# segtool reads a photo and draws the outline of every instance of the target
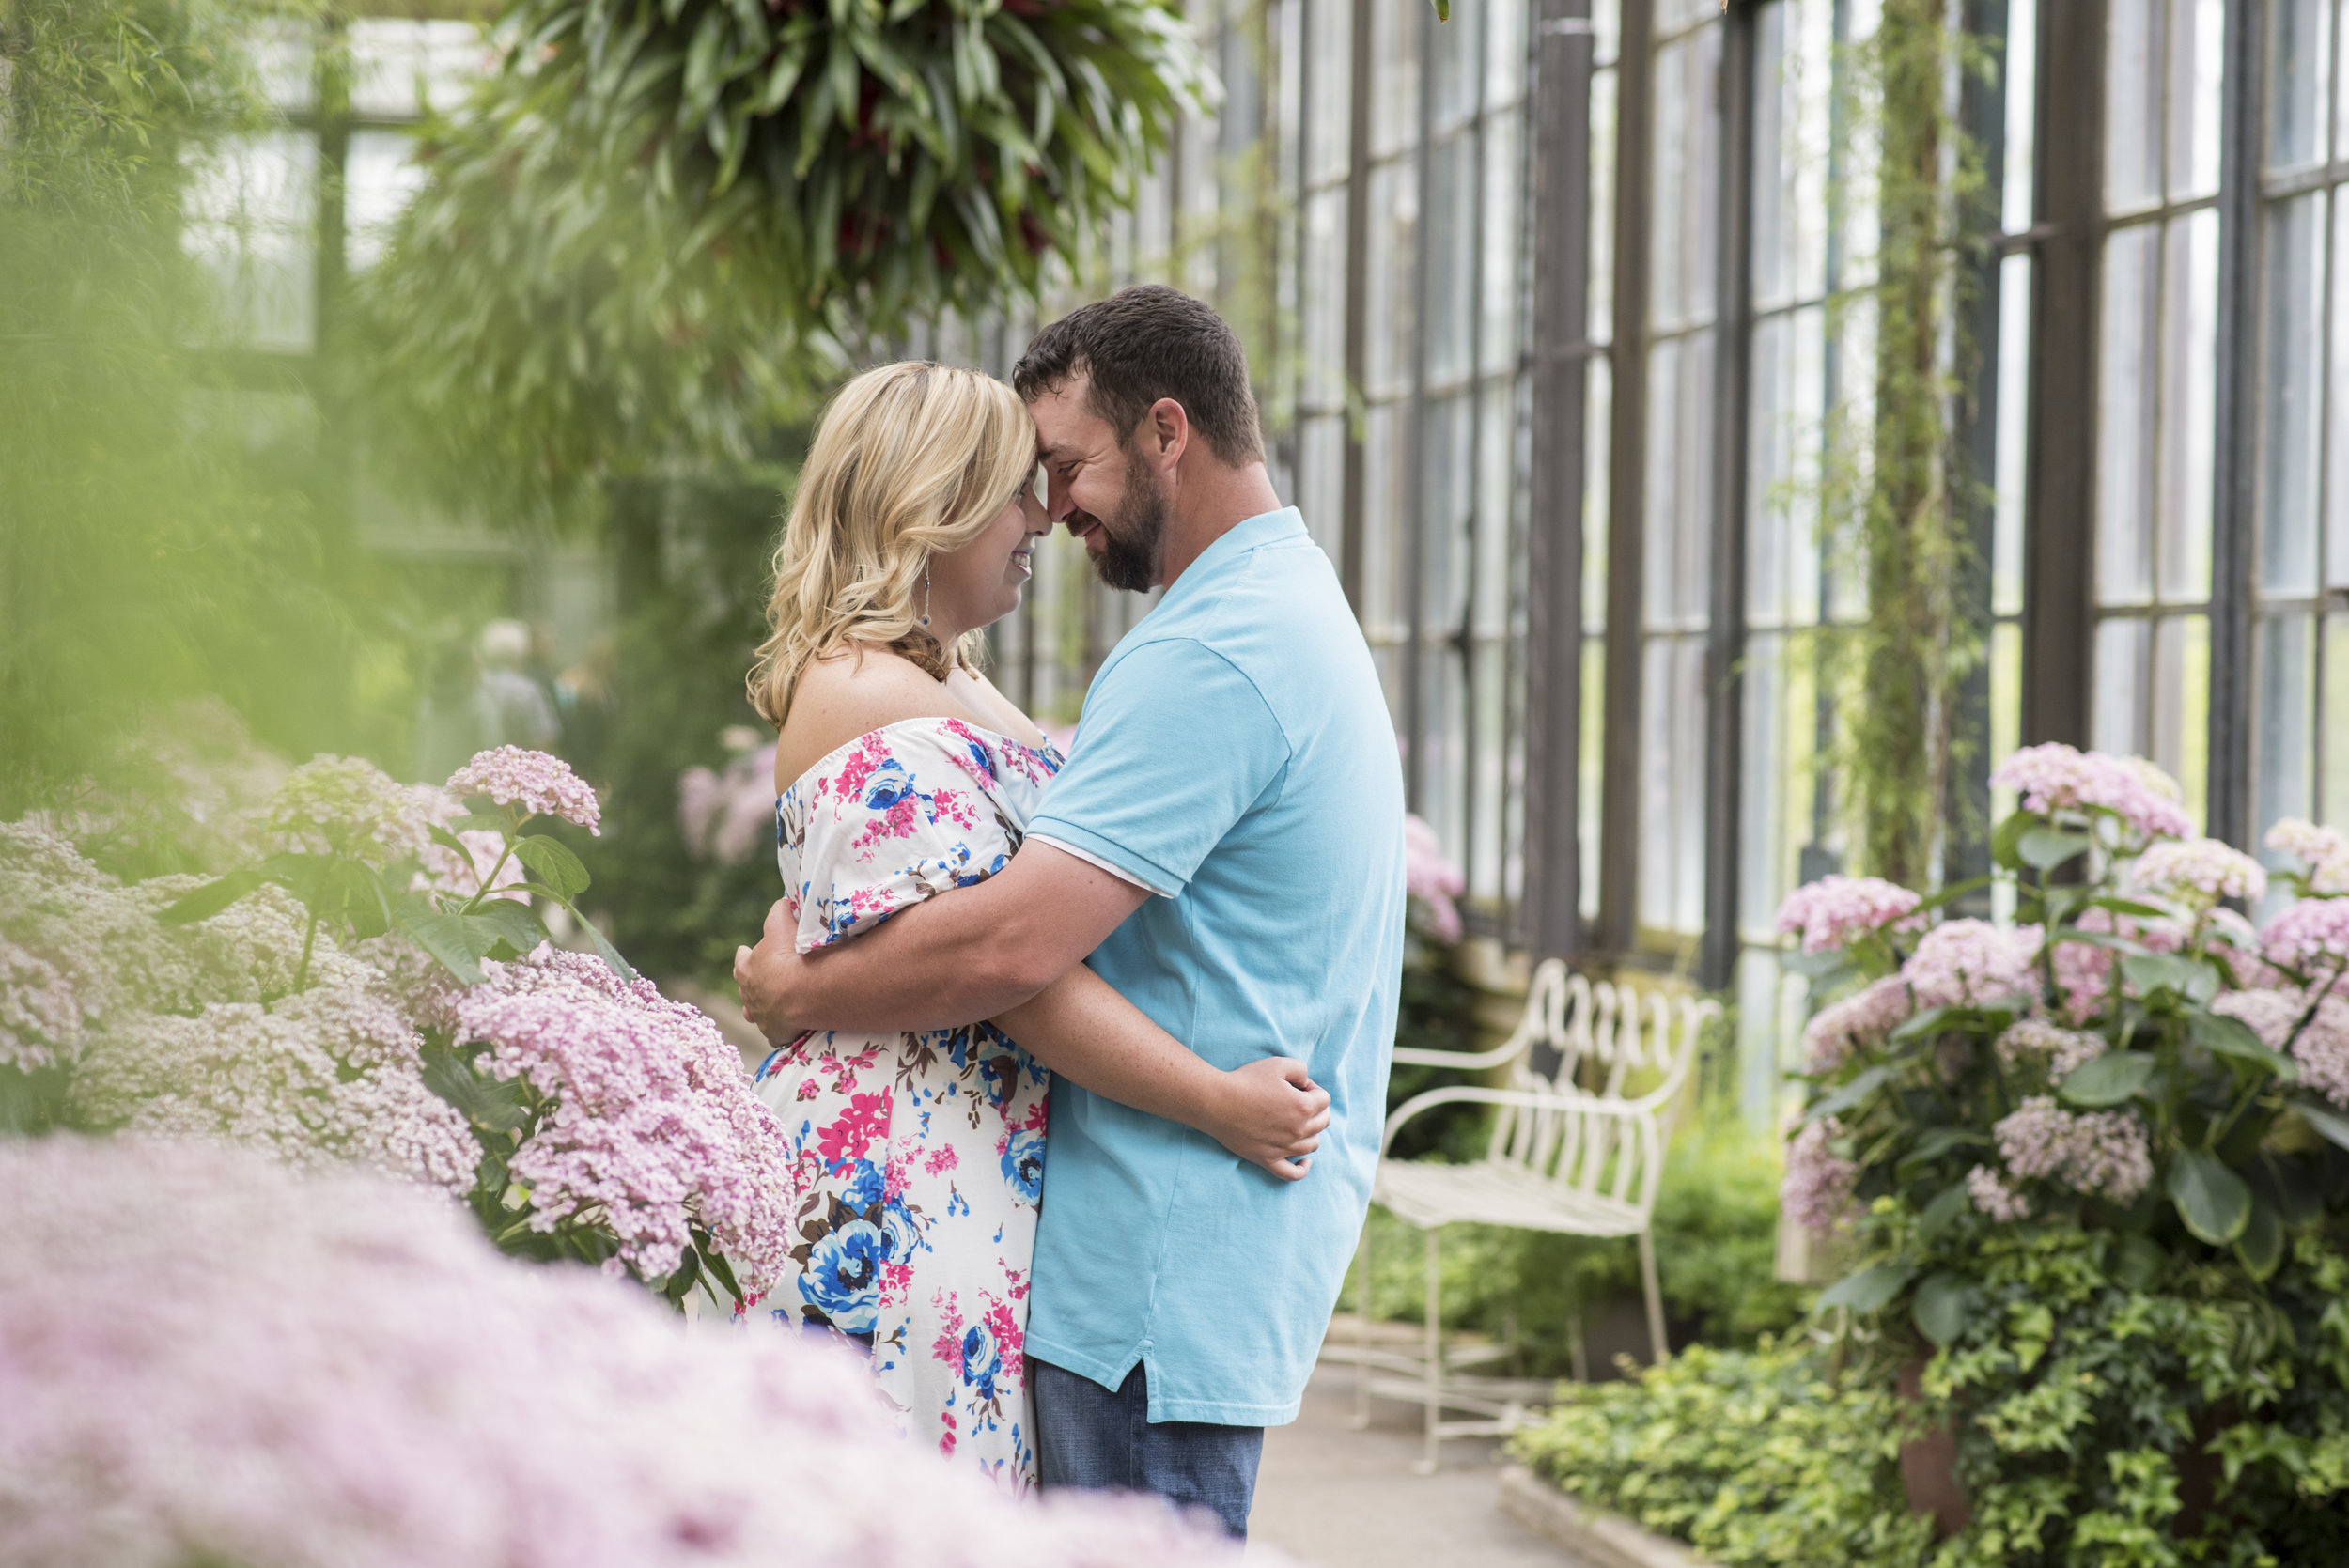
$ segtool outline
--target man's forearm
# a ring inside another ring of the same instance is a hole
[[[993,884],[982,884],[926,901],[850,939],[808,955],[788,986],[790,1023],[796,1028],[863,1032],[942,1029],[990,1017],[1026,1002],[1050,980],[1019,960],[1018,909],[993,908],[1008,901],[994,895]]]

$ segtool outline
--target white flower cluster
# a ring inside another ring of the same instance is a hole
[[[1995,1052],[2000,1064],[2010,1070],[2031,1069],[2042,1073],[2049,1083],[2060,1083],[2072,1070],[2108,1048],[2100,1035],[2066,1029],[2044,1018],[2027,1017],[2007,1028],[1995,1042]]]

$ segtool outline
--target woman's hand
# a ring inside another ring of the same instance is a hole
[[[1210,1114],[1201,1126],[1234,1154],[1289,1182],[1301,1179],[1307,1172],[1320,1136],[1330,1121],[1330,1095],[1311,1080],[1305,1062],[1278,1056],[1260,1059],[1223,1074]]]

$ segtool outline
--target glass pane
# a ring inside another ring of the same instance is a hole
[[[2205,210],[2167,225],[2165,238],[2161,399],[2159,581],[2162,598],[2170,603],[2195,602],[2208,598],[2215,474],[2217,304],[2219,222],[2217,210]]]
[[[1712,343],[1708,335],[1658,344],[1651,352],[1648,466],[1642,591],[1646,625],[1653,629],[1696,629],[1706,623],[1709,589],[1712,443],[1710,438]]]
[[[1482,60],[1480,31],[1489,6],[1470,6],[1454,8],[1448,21],[1437,23],[1432,28],[1433,49],[1432,70],[1434,96],[1433,114],[1439,135],[1472,117],[1477,109]],[[1512,8],[1506,0],[1501,0],[1498,8]]]
[[[2021,233],[2031,225],[2034,196],[2032,179],[2035,124],[2037,0],[2010,0],[2007,39],[2004,45],[2005,135],[2001,227],[2008,233]]]
[[[2018,614],[2023,607],[2023,547],[2029,446],[2028,412],[2031,257],[2019,254],[2001,260],[1999,276],[2000,294],[1997,372],[1998,423],[1995,475],[1996,498],[1992,571],[1992,610],[1999,615]]]
[[[1425,637],[1447,641],[1462,628],[1467,608],[1474,524],[1473,399],[1464,394],[1429,402],[1423,427],[1423,496],[1424,538],[1418,582]]]
[[[2320,476],[2321,362],[2324,275],[2325,194],[2317,193],[2269,207],[2266,219],[2265,341],[2263,357],[2260,583],[2267,594],[2298,597],[2315,590],[2318,562],[2317,517]]]
[[[1605,344],[1612,340],[1614,241],[1613,237],[1617,76],[1611,70],[1593,76],[1590,104],[1591,169],[1590,174],[1590,336],[1593,343]]]
[[[2254,767],[2254,829],[2261,832],[2280,816],[2311,816],[2313,682],[2312,623],[2307,615],[2261,616],[2257,628]]]
[[[1602,637],[1586,637],[1582,643],[1580,727],[1578,765],[1578,847],[1579,866],[1579,905],[1583,918],[1595,920],[1598,908],[1605,724],[1605,644]]]
[[[1395,396],[1408,390],[1412,370],[1411,336],[1415,301],[1412,278],[1418,204],[1417,182],[1410,163],[1404,159],[1377,166],[1369,180],[1370,221],[1367,266],[1368,349],[1365,374],[1368,395],[1374,398]]]
[[[308,351],[315,331],[317,143],[300,131],[273,131],[224,138],[190,169],[182,243],[213,275],[217,316],[212,339],[252,349]]]
[[[478,25],[466,21],[363,18],[352,21],[349,32],[352,72],[350,101],[354,115],[377,118],[417,118],[429,112],[451,112],[459,106],[473,81],[496,68],[496,53]]]
[[[2159,69],[2162,0],[2112,0],[2108,22],[2106,161],[2106,197],[2108,211],[2129,211],[2153,204],[2160,198],[2163,106]]]
[[[2324,622],[2323,713],[2318,728],[2322,748],[2322,794],[2319,821],[2335,826],[2349,826],[2349,615],[2331,614]],[[2263,818],[2253,825],[2263,833],[2273,818]]]
[[[2149,755],[2181,784],[2188,815],[2200,822],[2205,812],[2209,716],[2209,649],[2206,618],[2198,615],[2167,617],[2156,624],[2153,638],[2152,705]]]
[[[2157,227],[2141,225],[2114,231],[2107,241],[2103,280],[2100,352],[2096,561],[2097,602],[2110,604],[2144,602],[2152,592],[2150,469],[2156,412],[2154,345],[2157,342],[2160,256]]]
[[[1487,108],[1515,101],[1524,89],[1528,51],[1527,33],[1530,7],[1525,0],[1498,0],[1488,8],[1485,30]]]
[[[1432,23],[1432,14],[1425,0],[1371,0],[1373,31],[1372,56],[1373,101],[1370,141],[1373,157],[1382,157],[1413,145],[1417,136],[1422,27],[1423,16]]]
[[[1520,113],[1513,109],[1487,119],[1484,136],[1485,177],[1481,317],[1483,371],[1488,375],[1513,368],[1519,355],[1522,292],[1520,286],[1522,252],[1517,225],[1525,209],[1524,168],[1519,137]]]
[[[1824,308],[1813,306],[1757,322],[1751,343],[1747,567],[1747,615],[1756,627],[1794,626],[1815,621],[1818,596],[1817,456],[1824,392]]]
[[[1425,294],[1427,374],[1432,383],[1446,386],[1471,374],[1475,322],[1470,318],[1470,295],[1477,283],[1475,204],[1478,190],[1475,137],[1461,132],[1432,145],[1429,154],[1429,183],[1423,197],[1428,214],[1429,267]]]
[[[426,171],[413,158],[414,143],[409,135],[398,132],[361,129],[350,132],[345,168],[346,256],[352,272],[364,270],[379,259],[388,240],[390,226],[425,182]]]
[[[1297,501],[1312,536],[1335,566],[1342,558],[1345,416],[1335,414],[1306,417],[1299,423]]]
[[[2326,145],[2326,110],[2328,94],[2330,0],[2272,0],[2269,7],[2268,128],[2267,162],[2270,168],[2291,168],[2318,161]]]
[[[2148,751],[2148,729],[2144,710],[2145,685],[2151,643],[2151,622],[2135,618],[2110,618],[2096,628],[2091,722],[2092,747],[2096,750],[2125,754],[2142,754]]]
[[[1409,581],[1405,529],[1405,442],[1401,439],[1403,420],[1396,404],[1378,404],[1368,410],[1364,423],[1364,494],[1362,500],[1362,617],[1365,634],[1375,645],[1402,639],[1408,631],[1408,604],[1405,597]],[[1390,685],[1391,696],[1400,690]]]
[[[1711,318],[1716,283],[1714,247],[1717,210],[1717,116],[1719,28],[1708,26],[1659,50],[1657,60],[1652,319],[1658,331],[1702,323]]]
[[[1595,60],[1601,65],[1612,64],[1617,58],[1620,47],[1620,0],[1593,0],[1591,10],[1593,26]]]
[[[1343,403],[1345,392],[1346,190],[1341,186],[1312,195],[1306,203],[1303,228],[1305,289],[1300,304],[1302,349],[1300,399],[1311,408],[1332,408]]]
[[[1747,640],[1741,669],[1741,770],[1746,786],[1739,791],[1740,831],[1739,838],[1738,925],[1746,939],[1768,940],[1775,908],[1785,891],[1781,885],[1781,829],[1790,784],[1781,744],[1791,728],[1785,699],[1786,641],[1782,635],[1757,633]]]
[[[1311,8],[1310,25],[1313,61],[1310,79],[1307,160],[1310,179],[1316,183],[1345,176],[1350,157],[1351,29],[1353,8],[1350,0],[1305,0]]]
[[[1499,638],[1508,631],[1516,442],[1513,388],[1504,381],[1489,386],[1480,393],[1477,469],[1473,631],[1480,638]]]
[[[1785,166],[1795,150],[1787,134],[1786,101],[1790,78],[1786,34],[1790,6],[1783,0],[1761,8],[1754,22],[1754,156],[1751,226],[1751,287],[1754,308],[1766,312],[1786,303],[1793,295],[1794,262],[1790,255],[1791,206],[1786,189]]]
[[[2329,323],[2330,372],[2326,414],[2328,471],[2326,481],[2326,585],[2349,585],[2349,201],[2335,200],[2333,210],[2333,298]]]
[[[261,22],[253,26],[249,45],[256,85],[270,106],[288,115],[306,115],[315,108],[317,78],[315,50],[316,27],[305,20],[280,18]]]
[[[1473,707],[1472,752],[1470,759],[1468,858],[1462,863],[1468,875],[1470,897],[1480,900],[1497,899],[1501,892],[1506,800],[1509,781],[1505,775],[1507,706],[1505,646],[1498,642],[1475,644],[1472,688],[1469,696]]]
[[[2215,193],[2218,189],[2221,137],[2221,94],[2225,41],[2225,0],[2170,0],[2168,144],[2166,161],[2168,193],[2171,200],[2185,200]]]
[[[1701,926],[1703,893],[1703,640],[1692,637],[1648,638],[1642,650],[1638,924],[1652,931],[1692,932]]]
[[[1607,624],[1607,590],[1611,442],[1611,362],[1604,356],[1594,356],[1586,362],[1587,386],[1582,543],[1583,625],[1587,634],[1602,633]]]

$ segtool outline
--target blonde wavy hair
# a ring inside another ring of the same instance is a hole
[[[841,387],[823,414],[798,482],[773,561],[768,636],[746,682],[753,705],[778,729],[785,722],[797,682],[810,663],[848,645],[892,647],[942,681],[953,667],[974,668],[979,634],[968,631],[947,649],[923,625],[922,586],[933,557],[953,552],[973,541],[1031,476],[1035,461],[1035,432],[1023,404],[1010,387],[980,372],[910,361],[866,370]]]

